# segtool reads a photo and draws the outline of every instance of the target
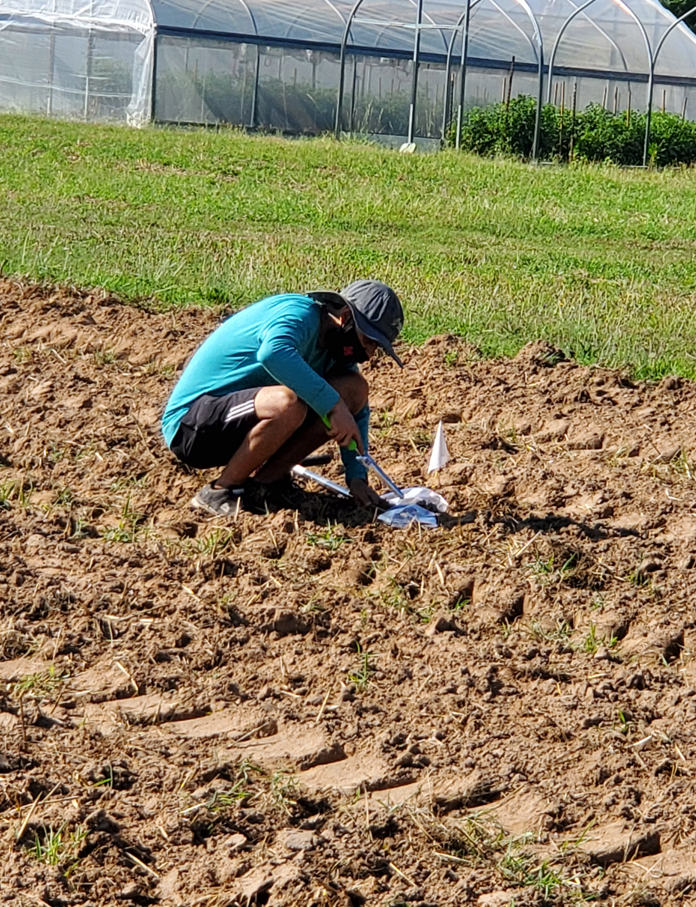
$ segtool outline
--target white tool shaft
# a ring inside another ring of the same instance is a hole
[[[351,493],[347,488],[336,483],[329,479],[324,477],[319,474],[307,469],[301,465],[297,465],[292,468],[291,473],[296,476],[301,478],[310,480],[342,497],[352,497]]]
[[[366,454],[357,458],[364,465],[372,469],[382,480],[398,497],[403,498],[404,496],[402,491],[399,487],[374,460],[370,454]]]

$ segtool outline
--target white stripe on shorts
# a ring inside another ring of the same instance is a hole
[[[226,425],[233,420],[239,418],[249,415],[255,412],[254,400],[252,399],[236,406],[228,410],[223,421],[223,425]]]

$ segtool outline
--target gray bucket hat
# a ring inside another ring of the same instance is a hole
[[[351,310],[357,327],[364,335],[378,343],[402,369],[403,364],[395,352],[392,345],[403,328],[404,318],[402,305],[396,293],[384,283],[374,280],[357,280],[346,287],[339,293],[322,291],[309,293],[308,296],[319,301],[327,300],[347,304]]]

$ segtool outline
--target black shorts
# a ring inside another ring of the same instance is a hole
[[[180,461],[193,468],[207,469],[226,465],[251,429],[260,421],[256,413],[254,402],[256,396],[261,388],[251,388],[222,396],[204,395],[198,398],[183,417],[171,445],[171,450]]]

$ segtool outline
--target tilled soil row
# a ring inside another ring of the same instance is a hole
[[[100,296],[0,282],[0,829],[7,857],[0,868],[0,900],[7,904],[358,905],[560,904],[592,899],[652,905],[687,900],[696,881],[695,625],[694,384],[678,379],[639,383],[611,370],[581,367],[541,342],[527,347],[512,361],[479,361],[474,350],[456,337],[437,337],[418,349],[403,349],[404,372],[384,358],[367,369],[373,405],[372,453],[400,483],[433,485],[450,501],[450,514],[438,530],[393,530],[312,487],[290,489],[261,515],[242,511],[229,520],[203,520],[187,503],[206,476],[178,467],[159,437],[158,415],[184,361],[222,316],[202,309],[154,315]],[[438,476],[425,476],[428,448],[442,419],[452,460]],[[340,480],[336,460],[325,471]]]

